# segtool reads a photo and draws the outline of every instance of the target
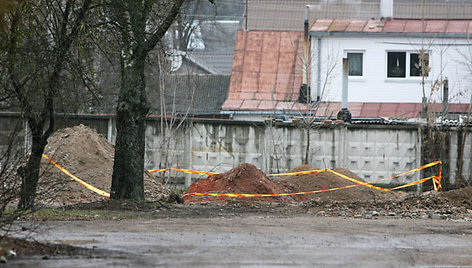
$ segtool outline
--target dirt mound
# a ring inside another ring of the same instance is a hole
[[[80,179],[106,192],[110,191],[113,166],[114,152],[114,147],[95,131],[83,125],[79,125],[72,128],[67,128],[56,131],[48,140],[48,144],[44,153],[61,166]],[[66,205],[81,202],[93,202],[105,199],[105,198],[89,190],[70,178],[48,162],[45,158],[41,164],[41,178],[39,182],[39,186],[37,198],[38,203],[48,203],[52,202],[61,205]],[[166,200],[169,195],[169,191],[150,174],[145,173],[144,179],[145,195],[148,200]]]
[[[259,194],[275,194],[286,193],[296,191],[295,187],[291,186],[289,183],[281,181],[275,181],[269,178],[260,170],[253,165],[245,163],[236,167],[225,173],[210,176],[195,183],[190,186],[186,193],[206,193],[210,192],[215,193],[236,193]],[[201,197],[185,196],[185,202],[226,202],[230,201],[247,202],[284,202],[293,201],[296,197],[291,196],[271,197],[243,197],[239,198],[217,197]]]
[[[411,206],[419,207],[423,209],[442,210],[453,208],[462,208],[472,210],[472,187],[467,187],[463,188],[453,190],[437,192],[433,191],[426,192],[419,196],[412,196],[406,199],[405,203]]]
[[[440,193],[440,197],[448,200],[452,205],[459,206],[464,206],[470,209],[472,209],[472,187],[465,187],[467,188],[463,188]]]
[[[280,179],[296,186],[301,191],[306,191],[321,190],[346,186],[356,184],[331,173],[326,171],[324,172],[311,174],[297,175],[283,177]],[[306,195],[306,198],[319,198],[334,201],[373,201],[382,198],[391,198],[396,196],[396,193],[387,193],[362,186],[358,186],[350,188],[332,191],[310,194]],[[334,169],[334,171],[360,181],[364,181],[362,179],[352,172],[346,169],[340,168]],[[317,169],[308,165],[303,165],[290,170],[290,172],[298,172],[303,171],[313,170]]]

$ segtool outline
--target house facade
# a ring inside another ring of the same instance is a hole
[[[342,98],[342,59],[347,58],[349,62],[348,102],[385,103],[422,103],[424,97],[428,103],[440,103],[443,99],[443,85],[447,78],[449,90],[448,102],[453,103],[470,103],[472,66],[471,44],[469,40],[469,32],[472,32],[472,20],[432,20],[410,19],[355,20],[315,20],[310,30],[311,44],[311,96],[313,101],[319,99],[326,102],[339,102]]]

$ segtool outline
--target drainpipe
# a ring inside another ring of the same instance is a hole
[[[321,36],[318,36],[317,39],[317,96],[316,101],[319,102],[321,101],[321,44],[322,44],[321,40]]]
[[[446,118],[448,114],[448,108],[449,110],[448,101],[448,80],[449,79],[445,78],[443,88],[443,118]]]
[[[350,123],[351,121],[352,116],[348,109],[348,62],[348,58],[343,58],[343,63],[342,68],[343,66],[342,75],[342,109],[338,112],[337,117],[338,120],[342,120],[346,122]]]
[[[304,54],[303,59],[303,79],[302,84],[300,88],[300,92],[298,101],[302,103],[310,103],[311,101],[310,87],[308,85],[308,73],[309,51],[309,9],[310,5],[306,5],[305,13],[304,28],[304,33],[303,50]]]
[[[246,0],[245,5],[245,30],[247,33],[248,29],[248,0]]]
[[[308,70],[309,50],[309,5],[306,5],[305,11],[304,30],[304,41],[303,45],[304,51],[304,56],[303,75],[303,84],[308,85]]]

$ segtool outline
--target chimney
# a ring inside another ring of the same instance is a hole
[[[343,58],[342,63],[342,68],[343,66],[342,73],[342,109],[338,112],[337,117],[338,120],[342,120],[345,122],[351,122],[351,118],[352,116],[348,108],[348,68],[349,70],[348,58]]]
[[[392,18],[393,16],[393,0],[381,0],[380,6],[380,10],[381,14],[380,14],[382,18]]]
[[[302,84],[300,88],[300,92],[298,101],[302,103],[311,103],[311,97],[310,88],[308,85],[308,67],[310,58],[309,55],[309,11],[310,5],[306,5],[305,13],[304,28],[304,32],[303,49],[304,53],[303,60],[303,77]]]

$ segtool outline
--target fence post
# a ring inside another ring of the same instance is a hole
[[[422,166],[423,164],[423,160],[422,162],[423,157],[422,152],[422,135],[421,126],[418,126],[418,130],[417,132],[418,138],[417,136],[417,141],[416,158],[419,163],[417,163],[417,166]],[[423,192],[423,183],[421,183],[417,185],[417,189],[416,193],[417,195],[421,195]],[[423,174],[423,170],[421,170],[417,172],[417,180],[419,180],[421,179]]]
[[[184,136],[184,156],[185,154],[184,162],[185,160],[184,167],[185,165],[187,169],[193,169],[193,142],[192,137],[193,137],[192,133],[193,125],[190,121],[186,125],[186,130]],[[188,188],[192,183],[192,174],[187,173],[185,177],[185,187]]]

